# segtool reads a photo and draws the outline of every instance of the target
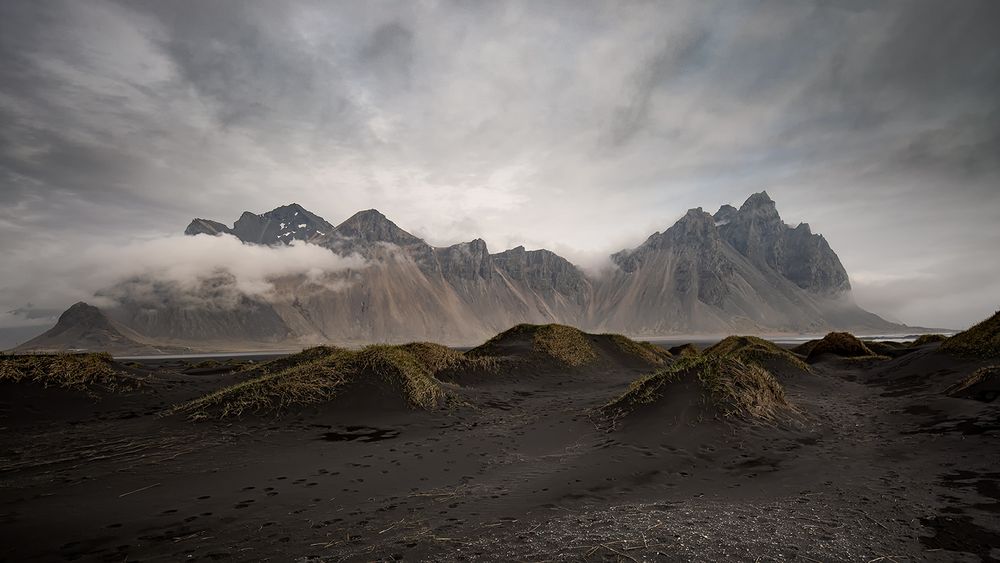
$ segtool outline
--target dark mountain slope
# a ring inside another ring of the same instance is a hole
[[[103,351],[121,355],[130,354],[135,355],[164,353],[184,351],[183,347],[153,346],[144,342],[144,338],[130,329],[112,321],[98,308],[83,302],[78,302],[61,314],[55,327],[42,334],[16,347],[15,351],[26,352]]]

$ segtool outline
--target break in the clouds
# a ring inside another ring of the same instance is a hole
[[[191,217],[236,218],[243,209],[261,212],[295,200],[334,223],[371,206],[435,245],[483,237],[494,251],[515,245],[548,247],[586,265],[673,223],[687,208],[740,202],[749,193],[767,188],[787,222],[807,221],[830,241],[852,276],[860,304],[910,324],[962,327],[993,312],[1000,292],[1000,55],[1000,4],[992,1],[770,2],[355,2],[16,0],[0,4],[0,237],[2,309],[56,310],[68,304],[65,290],[38,296],[20,273],[97,248],[128,248],[129,241],[178,234]],[[75,273],[60,269],[68,288]]]

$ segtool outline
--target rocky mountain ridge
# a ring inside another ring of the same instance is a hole
[[[231,228],[217,221],[198,218],[194,219],[183,232],[187,235],[208,234],[212,235],[229,234],[235,236],[245,243],[270,245],[279,244],[290,244],[292,240],[314,241],[333,231],[334,226],[322,218],[312,213],[295,202],[258,215],[246,210]]]
[[[591,331],[614,331],[644,338],[674,334],[781,333],[821,332],[835,329],[874,333],[904,329],[856,306],[851,298],[848,274],[823,236],[812,233],[808,225],[786,226],[766,191],[750,196],[740,208],[724,205],[714,214],[693,208],[667,230],[653,234],[637,247],[613,254],[614,270],[594,278],[552,251],[515,248],[492,254],[482,239],[437,248],[404,230],[375,209],[361,211],[335,226],[294,203],[259,215],[246,211],[232,227],[207,219],[194,219],[185,231],[189,235],[235,236],[247,244],[281,245],[299,240],[322,246],[340,255],[356,254],[366,259],[366,267],[340,274],[334,288],[315,288],[294,277],[275,280],[276,295],[267,299],[242,296],[237,305],[224,308],[193,308],[165,298],[154,306],[129,301],[127,290],[114,293],[127,296],[106,312],[111,319],[145,337],[177,344],[191,342],[229,348],[423,340],[470,345],[519,323],[563,323]]]

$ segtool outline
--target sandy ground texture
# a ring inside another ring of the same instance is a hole
[[[22,384],[0,385],[0,559],[6,561],[342,561],[400,560],[639,561],[1000,561],[1000,404],[944,396],[943,390],[984,364],[946,356],[933,344],[899,358],[858,363],[833,359],[813,365],[814,373],[784,374],[780,378],[801,416],[788,423],[682,422],[655,412],[610,426],[594,410],[623,392],[642,370],[622,366],[596,370],[529,370],[459,381],[452,388],[468,405],[443,412],[310,407],[271,417],[192,422],[181,416],[161,416],[165,409],[234,381],[224,370],[181,373],[183,361],[146,361],[143,368],[157,375],[141,391],[93,398],[77,392]]]

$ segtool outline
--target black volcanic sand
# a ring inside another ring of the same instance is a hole
[[[619,367],[544,372],[533,377],[499,377],[452,389],[472,406],[448,412],[302,409],[277,417],[191,422],[179,416],[160,417],[162,410],[240,379],[228,373],[182,374],[183,364],[147,362],[149,382],[142,392],[91,399],[77,392],[6,383],[0,390],[0,484],[0,558],[7,561],[356,560],[607,560],[996,561],[1000,555],[1000,404],[947,397],[942,391],[987,363],[951,358],[932,345],[897,359],[866,362],[821,361],[799,377],[783,377],[789,399],[805,414],[799,422],[771,426],[743,423],[658,424],[655,415],[626,421],[611,431],[592,411],[624,391],[642,370]]]

